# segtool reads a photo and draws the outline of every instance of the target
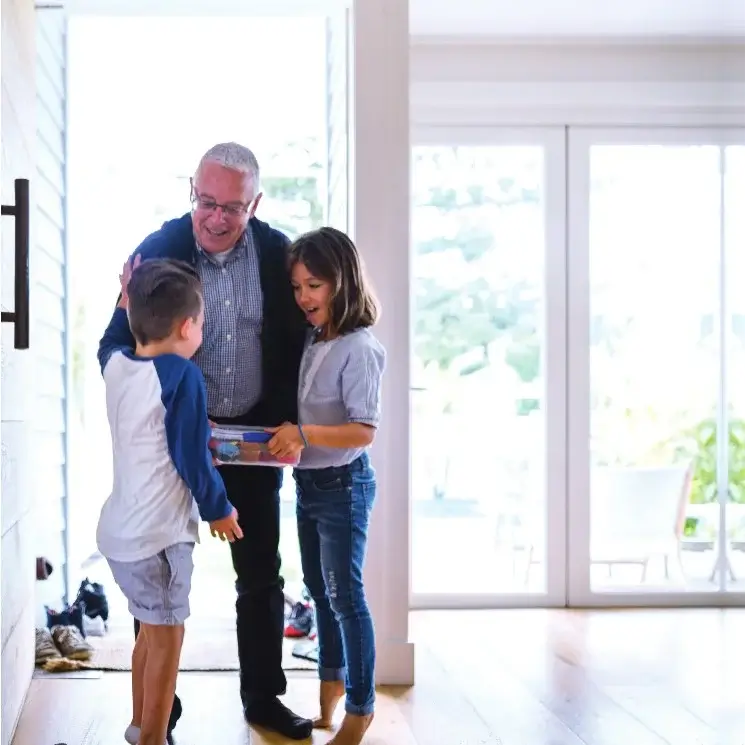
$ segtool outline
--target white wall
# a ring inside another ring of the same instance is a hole
[[[433,35],[442,34],[467,34],[479,37],[493,35],[510,36],[540,35],[546,38],[569,35],[602,35],[608,37],[663,34],[689,37],[693,35],[732,35],[745,33],[745,5],[738,0],[599,0],[522,0],[518,2],[498,2],[494,0],[460,0],[456,3],[445,0],[410,0],[410,22],[413,33]]]
[[[378,489],[371,523],[365,576],[367,594],[375,622],[378,684],[411,684],[414,680],[414,646],[409,641],[408,615],[409,543],[409,290],[409,159],[410,155],[408,86],[408,12],[401,0],[353,0],[348,44],[347,95],[347,184],[341,178],[338,197],[343,199],[346,186],[348,230],[359,247],[384,312],[374,330],[388,352],[384,388],[384,419],[371,452],[377,474]],[[343,148],[332,151],[345,161]]]
[[[674,42],[659,40],[613,42],[585,39],[553,42],[544,38],[519,42],[414,38],[411,45],[411,112],[413,125],[440,123],[472,126],[482,124],[529,125],[670,123],[687,124],[737,124],[745,121],[745,43]]]

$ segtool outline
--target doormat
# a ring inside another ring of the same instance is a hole
[[[201,627],[190,629],[187,625],[179,668],[180,672],[205,672],[238,671],[237,641],[234,629],[222,627],[212,629]],[[107,671],[131,671],[131,658],[134,642],[133,634],[118,630],[101,637],[88,637],[87,641],[94,647],[94,655],[88,663],[89,669]],[[283,645],[283,670],[288,671],[315,671],[318,665],[311,660],[295,657],[292,653],[298,639],[285,639]]]

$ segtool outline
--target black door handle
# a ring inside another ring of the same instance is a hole
[[[14,296],[15,312],[1,312],[1,322],[14,322],[14,348],[24,350],[29,348],[29,274],[30,230],[29,181],[25,179],[16,179],[14,184],[15,190],[15,205],[2,205],[0,214],[15,217],[15,269]]]

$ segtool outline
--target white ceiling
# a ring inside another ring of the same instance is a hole
[[[456,0],[410,0],[410,31],[416,35],[540,36],[732,36],[745,34],[745,0]]]
[[[452,37],[456,36],[487,37],[576,37],[745,36],[745,0],[410,0],[410,31],[412,35]],[[74,13],[141,15],[318,15],[339,7],[350,0],[57,0]]]

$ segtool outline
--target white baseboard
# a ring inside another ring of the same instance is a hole
[[[376,685],[397,685],[410,686],[414,685],[415,671],[415,645],[410,642],[377,639],[376,673]]]

